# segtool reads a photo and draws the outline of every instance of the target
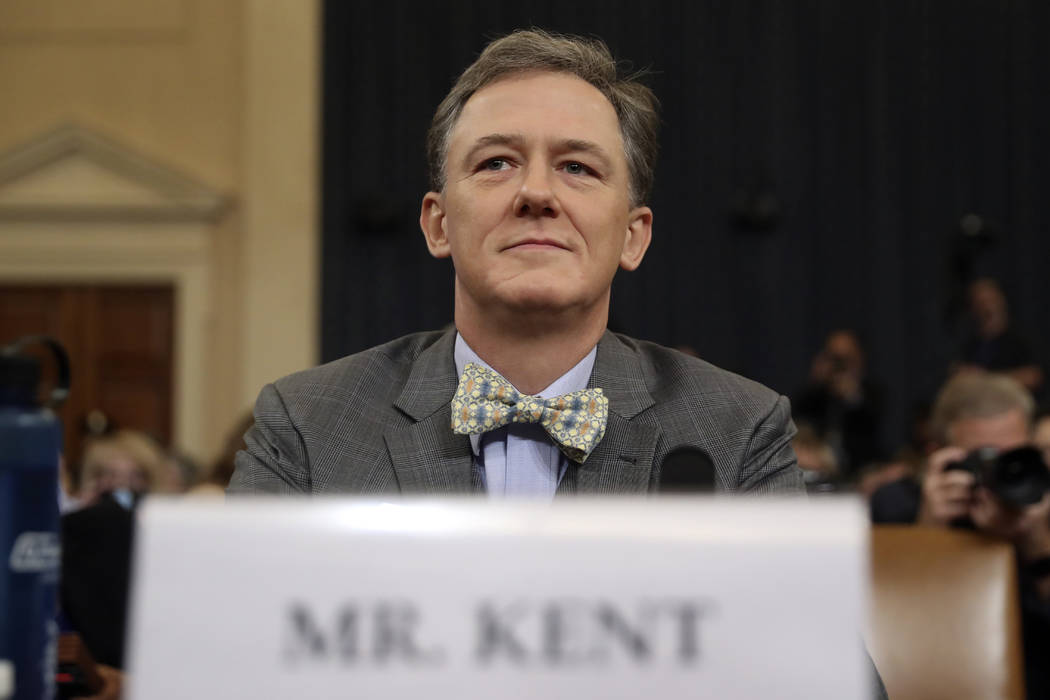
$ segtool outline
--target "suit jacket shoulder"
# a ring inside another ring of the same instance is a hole
[[[696,416],[711,419],[716,414],[722,419],[734,422],[756,412],[768,413],[781,396],[762,384],[718,367],[706,361],[651,342],[638,340],[619,334],[610,334],[638,355],[648,391],[659,410],[674,413],[688,405]]]
[[[649,405],[634,418],[658,426],[660,434],[654,453],[653,486],[658,481],[660,464],[669,452],[680,447],[695,447],[707,453],[715,465],[719,490],[758,492],[781,491],[802,491],[804,487],[790,443],[795,431],[787,398],[756,382],[717,367],[708,362],[659,345],[608,332],[603,340],[607,353],[616,357],[612,363],[620,373],[634,364],[634,396],[647,395]],[[629,371],[618,379],[608,378],[616,394],[625,388],[620,385],[633,374]]]
[[[389,410],[400,395],[416,364],[429,351],[442,355],[450,349],[455,336],[454,332],[433,331],[407,335],[389,342],[333,361],[316,367],[291,374],[275,381],[273,385],[281,395],[295,401],[299,409],[308,412],[314,411],[316,401],[338,401],[340,406],[350,404],[356,410]],[[455,369],[450,367],[429,378],[440,383]]]
[[[245,437],[248,448],[237,455],[237,468],[227,492],[305,492],[339,491],[363,493],[398,492],[398,487],[384,439],[385,433],[407,426],[441,408],[455,390],[455,372],[450,360],[454,332],[435,331],[409,335],[355,354],[279,379],[263,388],[255,406],[255,424]],[[347,470],[348,460],[356,466]]]

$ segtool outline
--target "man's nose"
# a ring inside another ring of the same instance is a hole
[[[558,203],[554,194],[551,179],[554,173],[545,165],[532,165],[526,166],[521,184],[515,198],[514,207],[516,215],[537,217],[548,216],[557,216],[559,209]]]

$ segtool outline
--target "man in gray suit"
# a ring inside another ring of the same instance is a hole
[[[455,268],[455,330],[420,333],[279,380],[263,388],[228,492],[395,494],[486,492],[493,497],[645,493],[657,488],[666,456],[679,449],[702,451],[711,461],[698,460],[697,480],[728,492],[800,492],[804,486],[790,443],[794,431],[787,400],[764,387],[682,353],[606,331],[612,280],[617,268],[637,269],[651,241],[652,211],[646,206],[657,150],[656,99],[646,86],[620,74],[603,43],[527,30],[494,41],[462,75],[436,111],[427,140],[432,189],[423,198],[420,222],[430,253],[439,258],[451,257]],[[875,674],[872,697],[886,697]]]
[[[286,377],[264,388],[255,407],[256,422],[239,457],[229,492],[459,493],[476,491],[547,498],[564,493],[645,493],[657,487],[664,458],[678,448],[696,448],[712,458],[714,486],[723,491],[800,491],[803,483],[789,442],[794,432],[787,400],[760,385],[674,351],[606,331],[612,280],[617,268],[637,269],[650,243],[653,213],[647,205],[657,148],[657,100],[645,85],[620,73],[602,42],[524,30],[494,41],[463,74],[438,108],[427,139],[432,190],[423,197],[420,222],[431,255],[452,259],[455,270],[455,330],[412,335],[326,365]]]

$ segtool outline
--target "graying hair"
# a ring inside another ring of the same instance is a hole
[[[490,43],[475,61],[461,75],[436,110],[427,135],[427,155],[431,190],[442,191],[446,181],[447,155],[451,133],[467,101],[481,88],[509,75],[538,71],[558,72],[571,74],[593,85],[608,99],[617,114],[629,171],[631,205],[638,206],[650,197],[658,149],[659,103],[651,89],[639,81],[640,73],[624,74],[606,45],[600,40],[552,33],[537,29],[516,31]]]
[[[1019,410],[1023,415],[1027,425],[1031,425],[1036,404],[1030,393],[1017,381],[1005,375],[997,374],[958,375],[946,383],[937,396],[932,412],[931,425],[935,436],[945,445],[949,440],[948,430],[953,423],[964,419],[997,417],[1012,410]]]

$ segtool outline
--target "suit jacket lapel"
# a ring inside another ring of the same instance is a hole
[[[612,333],[607,330],[598,344],[596,360],[589,386],[602,388],[610,403],[609,418],[605,436],[585,462],[577,467],[571,467],[559,487],[558,493],[603,494],[644,493],[648,491],[653,459],[660,432],[659,426],[642,419],[639,415],[655,403],[644,382],[645,373],[636,353]]]
[[[454,434],[451,429],[450,403],[457,385],[453,353],[456,332],[454,328],[443,335],[416,358],[401,394],[395,402],[395,406],[416,422],[387,430],[384,437],[402,493],[470,493],[473,487],[473,457],[468,436]]]

